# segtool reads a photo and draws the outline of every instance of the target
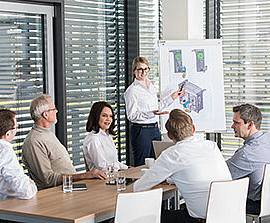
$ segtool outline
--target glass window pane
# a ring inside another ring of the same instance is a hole
[[[46,32],[44,23],[46,16],[37,14],[0,11],[0,99],[0,108],[10,108],[16,112],[19,128],[13,142],[14,148],[18,156],[19,160],[21,160],[21,147],[24,139],[28,133],[32,126],[33,121],[31,120],[29,112],[29,107],[31,100],[39,94],[43,92],[44,86],[44,74],[45,70],[43,65],[45,62],[43,57],[44,51],[43,41],[46,41]]]
[[[87,134],[86,129],[86,123],[88,115],[93,103],[102,100],[109,102],[112,106],[116,115],[117,121],[117,135],[114,139],[115,145],[119,152],[119,160],[125,161],[126,144],[125,137],[125,115],[123,95],[125,86],[125,61],[124,52],[125,48],[124,33],[124,1],[103,0],[95,1],[85,1],[65,0],[65,36],[67,87],[68,149],[74,165],[77,171],[84,171],[85,168],[82,151],[83,141]]]
[[[231,127],[233,114],[232,107],[244,103],[254,104],[261,109],[263,116],[263,120],[261,128],[265,132],[270,131],[270,127],[269,123],[270,117],[269,95],[270,73],[270,55],[269,50],[270,40],[269,36],[270,18],[270,5],[269,1],[248,1],[222,0],[220,8],[221,14],[220,26],[223,45],[224,71],[224,83],[226,110],[227,128],[227,133],[222,135],[222,146],[226,157],[230,157],[238,147],[242,146],[243,140],[235,137]]]
[[[159,84],[158,61],[158,41],[160,36],[161,30],[160,31],[161,25],[161,0],[139,0],[139,39],[140,55],[148,59],[151,69],[149,74],[149,78],[154,85],[156,89],[159,89]]]

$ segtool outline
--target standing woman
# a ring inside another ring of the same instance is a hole
[[[154,140],[161,141],[161,136],[158,126],[158,115],[168,114],[168,112],[162,110],[171,104],[174,100],[182,95],[180,90],[177,91],[165,98],[159,104],[155,88],[147,77],[150,71],[149,64],[148,60],[143,57],[136,57],[133,61],[132,65],[133,77],[133,82],[127,89],[124,96],[125,98],[127,118],[131,123],[131,142],[133,149],[134,158],[135,166],[137,166],[145,164],[145,158],[150,157],[155,158],[152,142]]]
[[[110,104],[104,101],[100,101],[93,104],[89,114],[86,126],[86,129],[89,133],[84,140],[83,145],[83,150],[87,167],[90,171],[94,169],[99,169],[105,172],[107,164],[114,164],[114,167],[118,169],[127,169],[128,167],[118,161],[118,156],[116,148],[111,135],[115,135],[114,131],[115,125],[115,118],[113,110]]]

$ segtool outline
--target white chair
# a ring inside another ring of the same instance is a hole
[[[255,218],[258,218],[260,223],[262,222],[261,218],[266,216],[270,216],[270,164],[266,164],[264,168],[263,181],[262,180],[261,198],[261,204],[260,211],[259,215],[246,214],[251,217],[252,217],[253,221],[253,223],[255,222]]]
[[[246,223],[246,204],[247,194],[248,188],[249,178],[242,178],[242,179],[227,181],[218,181],[212,182],[210,187],[208,201],[206,217],[206,223]]]
[[[160,223],[161,208],[162,196],[162,188],[143,192],[129,193],[122,193],[118,194],[117,201],[115,216],[115,223]]]

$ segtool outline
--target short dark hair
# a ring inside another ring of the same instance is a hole
[[[2,138],[7,131],[13,129],[15,124],[14,119],[16,113],[8,109],[0,109],[0,138]]]
[[[234,113],[238,112],[240,113],[240,117],[244,122],[246,124],[249,122],[253,121],[255,125],[256,129],[258,129],[259,130],[261,125],[262,117],[261,111],[255,106],[250,104],[244,104],[237,106],[233,107],[233,111]]]
[[[177,141],[181,141],[193,135],[193,122],[190,116],[186,113],[179,109],[173,109],[170,113],[169,118],[166,123],[165,126],[169,134],[173,139]]]
[[[100,101],[94,103],[90,111],[86,125],[86,129],[89,133],[90,132],[93,130],[97,133],[99,132],[99,127],[100,129],[99,122],[100,115],[104,107],[107,107],[111,109],[112,113],[112,122],[108,130],[110,134],[115,135],[114,129],[115,127],[115,117],[114,112],[110,104],[104,101]]]

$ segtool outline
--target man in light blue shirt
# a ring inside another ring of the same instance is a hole
[[[259,214],[260,210],[261,190],[262,179],[263,177],[264,166],[266,163],[270,163],[270,134],[264,133],[260,130],[261,123],[262,119],[262,115],[260,110],[256,107],[252,105],[248,104],[243,104],[233,108],[234,115],[233,118],[233,125],[230,127],[233,128],[235,133],[235,137],[239,137],[245,140],[243,146],[237,150],[233,156],[226,161],[230,171],[233,179],[237,179],[245,177],[250,177],[247,204],[247,213],[252,214]]]

